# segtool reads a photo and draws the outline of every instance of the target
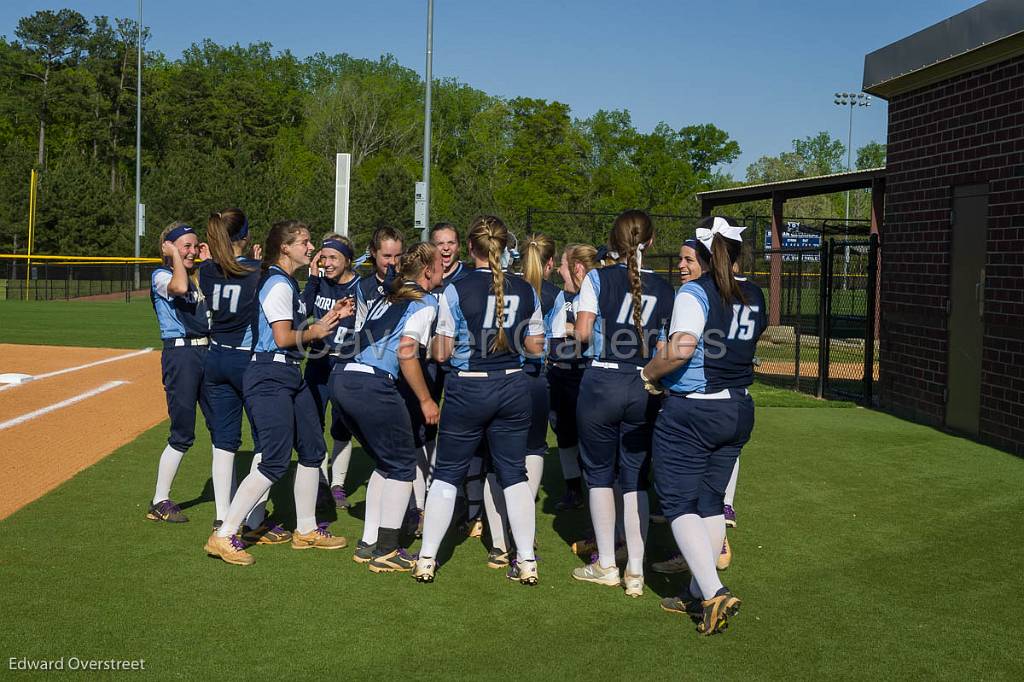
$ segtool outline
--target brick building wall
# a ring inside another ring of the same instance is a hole
[[[883,236],[882,317],[880,370],[882,406],[899,415],[936,426],[944,423],[948,341],[946,303],[949,296],[952,187],[988,182],[989,190],[980,439],[1024,456],[1024,56],[893,97],[889,102],[887,182]]]

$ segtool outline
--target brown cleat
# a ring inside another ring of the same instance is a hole
[[[253,529],[243,526],[241,537],[248,545],[271,545],[287,543],[292,539],[292,534],[276,523],[271,524],[263,523],[258,528]]]
[[[245,544],[237,534],[226,537],[221,537],[214,531],[207,541],[203,548],[209,556],[217,557],[230,564],[237,565],[251,565],[255,562],[255,558],[245,550]]]
[[[332,535],[327,529],[326,524],[322,524],[309,533],[301,533],[297,530],[292,534],[291,545],[293,549],[309,549],[313,548],[331,550],[341,549],[347,546],[347,541],[345,537]]]

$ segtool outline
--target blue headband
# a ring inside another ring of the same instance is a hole
[[[690,247],[688,248],[696,249],[697,244],[697,240],[693,238],[684,240],[683,246]]]
[[[181,237],[187,234],[195,234],[195,230],[191,226],[182,224],[173,229],[165,236],[164,241],[170,242],[174,242]]]
[[[248,236],[249,232],[249,224],[247,218],[243,216],[243,225],[239,232],[229,238],[233,242],[244,240]]]
[[[342,242],[334,239],[330,239],[323,242],[322,248],[328,248],[336,250],[343,254],[350,262],[354,259],[354,254],[351,248]]]

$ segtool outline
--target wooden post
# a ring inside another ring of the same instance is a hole
[[[781,314],[782,245],[782,233],[783,211],[785,200],[782,195],[773,194],[772,201],[772,216],[771,220],[772,250],[770,258],[769,303],[769,325],[774,326],[780,324]]]

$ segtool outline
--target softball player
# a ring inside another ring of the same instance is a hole
[[[430,394],[423,372],[419,349],[427,345],[436,316],[437,300],[426,292],[440,284],[442,272],[440,252],[430,243],[419,243],[401,257],[393,291],[381,298],[370,308],[358,334],[357,345],[360,351],[351,362],[336,366],[331,377],[331,391],[346,424],[376,464],[367,488],[364,530],[353,557],[356,562],[367,563],[372,572],[410,571],[414,561],[399,548],[399,536],[416,474],[418,448],[406,402],[395,385],[400,371],[408,387],[416,395],[422,423],[436,425],[439,417],[438,406]]]
[[[324,236],[320,250],[313,257],[310,264],[310,275],[302,294],[305,305],[315,319],[320,319],[332,309],[338,301],[348,298],[355,298],[360,279],[351,269],[355,256],[352,242],[346,237],[333,233]],[[322,429],[326,422],[326,413],[330,397],[329,379],[336,363],[350,361],[353,351],[352,346],[356,316],[352,314],[340,320],[333,335],[312,344],[305,368],[304,378],[313,390]],[[334,441],[330,463],[331,474],[329,479],[330,491],[336,508],[347,509],[349,505],[344,487],[352,453],[351,434],[339,414],[336,401],[332,408],[331,436]]]
[[[639,597],[643,589],[643,559],[649,512],[646,488],[651,449],[651,432],[659,401],[646,392],[639,372],[654,354],[670,318],[673,292],[669,284],[652,272],[640,270],[643,252],[654,240],[654,228],[648,214],[633,209],[617,216],[609,237],[609,254],[619,261],[614,265],[590,271],[581,286],[575,329],[577,339],[590,343],[588,353],[593,359],[581,382],[577,411],[581,456],[589,490],[590,511],[598,550],[598,560],[572,571],[574,579],[617,587],[621,582],[615,558],[616,507],[613,486],[617,481],[623,500],[622,516],[628,559],[623,582],[628,596]]]
[[[171,488],[183,455],[194,443],[195,409],[198,401],[205,417],[209,415],[209,409],[201,389],[204,361],[208,344],[209,320],[205,301],[196,283],[194,270],[199,244],[195,231],[187,224],[176,222],[164,229],[159,237],[163,264],[152,273],[150,295],[159,326],[163,347],[161,358],[162,377],[170,421],[170,433],[159,462],[155,492],[146,519],[176,523],[187,522],[187,518],[170,498]]]
[[[426,504],[422,545],[413,575],[419,582],[433,582],[436,569],[436,553],[452,519],[458,487],[466,476],[470,460],[485,440],[505,500],[510,527],[517,546],[517,562],[510,568],[509,577],[524,584],[537,584],[538,576],[534,553],[535,505],[526,474],[525,459],[530,417],[529,382],[522,370],[523,356],[537,357],[544,353],[544,330],[540,302],[527,281],[503,273],[510,262],[509,233],[501,220],[493,216],[481,216],[473,222],[468,236],[469,250],[477,269],[445,289],[438,313],[437,335],[433,346],[436,361],[452,360],[453,371],[446,381],[445,398],[440,421],[435,470]]]
[[[365,314],[375,301],[387,292],[396,266],[404,248],[404,238],[401,232],[394,228],[385,226],[376,229],[372,234],[369,249],[374,271],[371,276],[362,277],[357,286],[357,316],[360,320],[365,319]]]
[[[252,360],[244,375],[243,388],[246,408],[252,416],[260,436],[263,455],[255,471],[251,471],[239,486],[221,528],[210,536],[204,548],[207,553],[232,564],[247,565],[255,562],[236,533],[243,519],[275,482],[287,472],[293,447],[298,453],[299,460],[294,480],[294,495],[297,521],[291,540],[293,549],[338,549],[347,545],[345,538],[332,536],[325,524],[317,525],[315,512],[321,462],[326,449],[312,390],[303,378],[300,368],[304,349],[334,332],[340,320],[353,313],[352,299],[343,299],[317,321],[307,327],[307,313],[293,274],[297,268],[308,265],[313,250],[307,226],[295,220],[275,223],[268,236],[262,263],[263,274],[259,285]]]
[[[564,288],[555,301],[555,316],[552,321],[551,340],[549,348],[549,379],[551,411],[549,419],[556,436],[561,468],[566,486],[564,495],[555,505],[556,510],[582,509],[584,501],[579,455],[576,409],[580,385],[587,363],[583,355],[583,346],[574,338],[575,310],[579,289],[588,272],[600,266],[597,248],[586,244],[568,244],[563,252],[559,269]]]
[[[549,389],[545,357],[527,358],[523,366],[529,386],[531,411],[525,463],[527,471],[527,478],[535,500],[541,484],[547,445],[548,418],[550,407]],[[529,236],[523,243],[522,255],[523,277],[533,288],[539,299],[544,322],[546,339],[551,339],[552,323],[556,315],[555,304],[557,298],[562,292],[548,280],[554,268],[555,245],[553,239],[537,232]],[[495,473],[488,473],[485,480],[484,504],[493,545],[488,556],[488,566],[494,568],[506,567],[509,563],[504,506],[495,503],[496,494],[499,489]]]
[[[402,392],[409,405],[409,411],[414,423],[414,431],[422,431],[422,445],[419,449],[409,525],[415,524],[413,531],[418,537],[422,535],[423,512],[436,444],[437,426],[420,422],[421,414],[413,391],[407,389]],[[430,233],[430,241],[439,251],[443,272],[440,284],[432,289],[431,293],[437,298],[446,286],[461,279],[470,270],[460,260],[460,238],[457,230],[451,223],[439,222],[432,226]],[[451,366],[447,363],[438,363],[429,357],[425,357],[424,369],[428,387],[433,400],[439,404],[443,391],[445,378]]]
[[[749,440],[754,424],[754,403],[747,390],[753,379],[753,359],[759,337],[766,327],[766,305],[761,290],[751,282],[734,277],[733,266],[741,254],[743,229],[724,217],[707,218],[698,225],[698,252],[708,271],[697,280],[683,285],[675,298],[667,350],[644,368],[643,379],[651,392],[669,391],[654,431],[653,461],[658,494],[678,545],[692,573],[689,587],[680,597],[663,600],[663,609],[688,612],[698,620],[698,632],[709,636],[724,629],[741,604],[720,581],[714,564],[725,535],[724,492],[743,445]]]
[[[207,230],[211,258],[199,266],[199,286],[208,304],[211,316],[210,349],[205,358],[203,390],[211,411],[209,421],[213,451],[212,476],[216,510],[215,530],[219,528],[227,514],[234,488],[234,457],[241,443],[241,424],[243,404],[243,375],[250,362],[253,342],[251,324],[257,305],[257,288],[260,276],[259,262],[242,256],[250,242],[249,226],[246,216],[238,209],[230,209],[209,215]],[[281,527],[260,525],[246,531],[253,535],[247,540],[269,544],[290,541],[290,534]],[[256,458],[260,456],[258,435],[250,417]]]

